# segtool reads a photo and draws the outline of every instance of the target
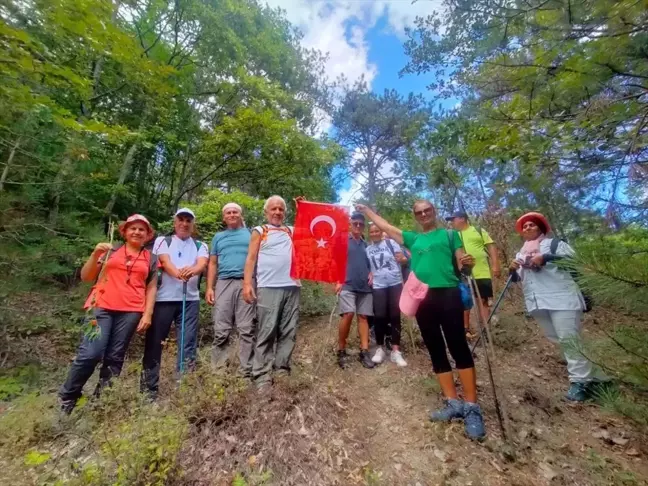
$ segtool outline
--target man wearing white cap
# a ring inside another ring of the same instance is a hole
[[[146,335],[141,384],[141,390],[148,393],[153,400],[157,397],[163,341],[167,339],[172,322],[175,322],[178,345],[184,343],[183,353],[178,352],[177,370],[180,370],[180,357],[183,356],[184,364],[183,369],[192,368],[195,362],[197,343],[199,308],[199,279],[208,263],[208,249],[205,244],[192,238],[195,226],[195,216],[192,210],[182,207],[175,214],[173,235],[157,237],[153,246],[153,253],[159,257],[160,271],[158,275],[158,288],[152,323]],[[185,282],[187,283],[185,311],[184,336],[180,336]]]
[[[238,204],[231,202],[224,206],[222,212],[226,229],[216,233],[212,241],[208,270],[206,298],[209,305],[215,305],[213,314],[214,324],[214,341],[212,351],[212,365],[216,368],[224,367],[227,363],[229,352],[229,343],[232,330],[236,326],[239,336],[239,373],[244,377],[250,377],[252,369],[252,359],[255,337],[255,306],[244,301],[242,294],[244,270],[250,239],[250,232],[244,225],[242,217],[242,209]]]

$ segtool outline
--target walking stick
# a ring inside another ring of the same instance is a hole
[[[180,344],[179,355],[180,359],[179,368],[181,375],[184,370],[184,347],[185,325],[186,304],[187,290],[187,281],[183,281],[183,297],[182,304],[181,325],[181,329]]]
[[[481,297],[474,278],[470,275],[468,278],[472,296],[477,308],[479,331],[482,338],[486,359],[487,368],[492,391],[499,425],[504,439],[508,443],[510,435],[505,424],[505,411],[498,397],[495,381],[492,369],[491,358],[494,362],[495,357],[489,329],[483,322],[482,306]],[[484,338],[485,332],[489,339]]]
[[[317,373],[322,361],[323,357],[326,352],[327,344],[328,339],[325,338],[322,342],[322,348],[315,368],[313,372],[313,381]],[[328,328],[329,333],[332,328],[333,318],[339,302],[339,294],[338,294],[334,305],[330,314]]]
[[[504,288],[497,299],[494,305],[486,322],[486,326],[489,325],[499,306],[502,301],[504,296],[510,285],[512,283],[513,275],[511,274],[507,280]],[[471,353],[473,353],[481,340],[481,332],[472,348]]]

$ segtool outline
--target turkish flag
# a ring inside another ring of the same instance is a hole
[[[349,214],[345,208],[330,204],[298,201],[293,237],[293,250],[291,272],[291,278],[334,283],[344,283],[346,276],[349,218]]]

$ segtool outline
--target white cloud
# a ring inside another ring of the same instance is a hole
[[[314,48],[330,55],[326,67],[326,74],[332,81],[343,73],[352,83],[363,75],[370,86],[378,72],[377,66],[368,60],[369,48],[366,35],[385,14],[390,31],[403,38],[405,26],[412,25],[417,15],[424,16],[439,8],[442,0],[420,0],[412,4],[410,0],[266,0],[271,7],[280,7],[284,10],[289,21],[298,27],[305,34],[301,44],[308,48]],[[346,35],[349,22],[353,23],[349,40]]]

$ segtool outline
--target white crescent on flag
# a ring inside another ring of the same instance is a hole
[[[336,232],[336,225],[335,221],[332,217],[325,215],[318,215],[311,221],[310,228],[311,233],[314,237],[313,230],[317,223],[322,222],[328,223],[331,227],[332,231],[331,238]],[[322,238],[318,239],[320,240],[316,240],[317,246],[319,248],[326,248],[327,241]]]

